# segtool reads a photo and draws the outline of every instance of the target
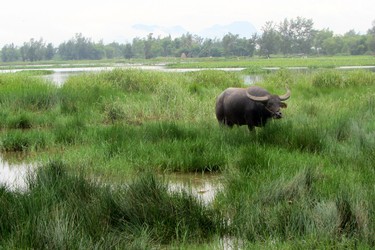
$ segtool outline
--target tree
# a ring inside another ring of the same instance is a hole
[[[58,51],[62,59],[67,60],[80,60],[89,59],[96,60],[104,58],[105,52],[103,42],[96,43],[92,42],[90,38],[85,38],[81,33],[77,33],[74,38],[71,39],[67,42],[60,44]]]
[[[224,56],[235,56],[239,53],[237,53],[239,45],[239,35],[235,35],[231,33],[228,33],[223,37],[222,42],[224,54]]]
[[[45,54],[44,58],[47,60],[52,60],[56,53],[56,49],[53,47],[52,43],[49,43],[46,48],[45,50]]]
[[[42,38],[38,40],[31,38],[29,42],[25,42],[23,45],[20,49],[21,56],[23,61],[36,61],[40,60],[45,59],[46,46]]]
[[[375,20],[373,20],[372,23],[372,28],[370,28],[367,32],[367,34],[371,35],[375,35]]]
[[[257,46],[256,41],[257,43],[258,38],[257,34],[255,34],[249,39],[247,39],[244,46],[246,47],[247,55],[248,56],[252,57],[254,55],[256,48],[256,44]]]
[[[11,62],[16,61],[20,59],[20,54],[18,49],[13,43],[9,45],[6,45],[2,48],[1,53],[1,60],[4,62]]]
[[[153,57],[151,47],[152,49],[152,45],[153,39],[152,37],[153,33],[150,33],[147,37],[147,38],[144,42],[144,57],[145,59],[149,59]]]
[[[327,54],[327,51],[324,50],[324,46],[323,45],[324,41],[333,37],[333,31],[331,31],[328,29],[322,29],[324,30],[317,31],[315,34],[313,43],[313,47],[314,51],[318,54]]]
[[[284,54],[296,53],[300,53],[309,54],[313,43],[313,36],[314,32],[313,27],[313,20],[300,17],[295,18],[297,19],[291,19],[289,22],[287,18],[279,24],[280,42],[281,52]]]
[[[372,23],[372,28],[369,29],[367,33],[366,43],[367,45],[368,51],[372,51],[370,52],[375,53],[375,19]]]
[[[195,57],[199,56],[201,48],[203,42],[203,38],[199,37],[200,36],[189,34],[191,33],[185,33],[187,34],[183,34],[181,38],[176,38],[173,42],[176,53],[174,54],[179,57],[183,54],[184,54],[189,57]]]
[[[296,17],[298,18],[294,20],[292,18],[291,23],[291,29],[294,36],[293,39],[293,43],[292,47],[295,53],[303,53],[308,54],[310,53],[313,42],[313,20],[300,17]]]
[[[269,58],[271,54],[275,54],[278,53],[279,49],[280,40],[280,36],[277,30],[276,31],[276,26],[272,21],[268,21],[262,28],[262,32],[263,30],[262,36],[258,39],[258,43],[260,48],[260,54],[265,56]]]
[[[284,21],[279,24],[278,29],[280,37],[280,50],[284,55],[292,53],[292,49],[293,37],[294,36],[292,31],[290,27],[291,25],[288,19],[284,19]]]
[[[132,44],[132,51],[135,58],[144,58],[144,39],[142,39],[137,37],[133,39]]]
[[[322,48],[328,56],[329,55],[333,55],[337,54],[342,53],[343,45],[344,45],[343,41],[342,36],[333,36],[333,37],[325,39],[322,44]]]
[[[95,42],[79,33],[66,42],[61,43],[56,49],[50,42],[47,47],[43,39],[36,40],[32,39],[19,48],[12,45],[5,45],[1,51],[1,61],[13,61],[21,59],[25,61],[50,60],[57,56],[64,60],[72,60],[112,58],[139,58],[168,57],[172,56],[179,57],[183,54],[189,57],[253,56],[256,52],[269,58],[271,54],[283,53],[284,55],[291,54],[325,54],[329,55],[342,54],[358,55],[368,53],[375,53],[375,19],[372,23],[372,27],[368,30],[366,35],[361,35],[352,30],[343,35],[335,35],[330,29],[317,30],[313,29],[313,20],[300,17],[293,19],[285,19],[277,25],[272,21],[266,22],[262,29],[261,35],[254,35],[250,38],[240,38],[238,34],[228,33],[224,35],[222,39],[205,39],[199,36],[188,33],[174,39],[170,36],[153,38],[153,33],[149,33],[145,38],[135,37],[131,43],[121,44],[115,42],[105,45],[103,41]]]
[[[352,55],[357,55],[364,54],[367,50],[366,41],[366,37],[360,35],[353,30],[350,30],[343,36],[343,40],[344,44],[342,53],[344,53]]]
[[[133,57],[134,55],[133,56],[132,45],[129,43],[128,42],[125,46],[124,53],[124,57],[127,59],[129,59]]]
[[[172,40],[170,35],[166,37],[162,39],[161,38],[162,55],[162,56],[167,57],[172,55],[173,54],[172,50],[173,52],[173,45]]]

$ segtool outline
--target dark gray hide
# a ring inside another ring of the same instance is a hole
[[[217,97],[216,104],[216,116],[219,123],[231,127],[234,125],[247,125],[250,131],[256,126],[259,127],[264,126],[269,118],[273,118],[277,119],[282,118],[281,108],[285,108],[288,106],[281,101],[287,100],[290,96],[290,92],[288,89],[286,94],[281,96],[276,95],[272,95],[266,90],[259,87],[254,86],[247,88],[229,88],[225,90]]]

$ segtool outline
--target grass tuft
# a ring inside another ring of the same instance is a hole
[[[215,211],[201,204],[198,200],[188,193],[171,193],[165,185],[153,175],[148,173],[142,175],[129,184],[108,186],[90,181],[84,173],[73,174],[68,169],[66,163],[60,160],[52,160],[45,165],[39,167],[35,175],[29,177],[29,191],[22,193],[13,193],[1,186],[0,191],[0,208],[2,212],[0,216],[0,244],[9,243],[15,248],[87,248],[94,246],[101,248],[127,248],[136,246],[154,244],[169,244],[173,242],[205,242],[217,232]]]

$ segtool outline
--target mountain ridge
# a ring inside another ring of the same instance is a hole
[[[237,21],[227,24],[216,24],[209,27],[201,30],[197,32],[190,32],[180,25],[170,26],[151,25],[138,23],[133,25],[132,28],[137,31],[142,32],[146,35],[152,33],[157,36],[166,36],[170,35],[173,37],[178,37],[184,34],[189,33],[195,34],[205,38],[221,38],[229,33],[243,37],[250,38],[253,34],[257,33],[257,29],[250,22],[246,21]]]

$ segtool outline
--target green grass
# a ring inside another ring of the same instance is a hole
[[[0,75],[0,148],[2,152],[23,152],[29,161],[44,162],[48,165],[40,169],[48,171],[36,178],[30,196],[2,189],[1,210],[1,244],[13,248],[41,247],[60,248],[152,248],[165,247],[209,249],[222,246],[222,237],[229,238],[244,248],[373,248],[375,244],[375,192],[373,187],[375,156],[374,122],[375,108],[375,74],[366,70],[344,71],[328,69],[305,72],[296,72],[285,69],[265,75],[260,85],[275,94],[283,94],[287,86],[292,92],[283,119],[271,121],[264,127],[251,132],[245,127],[224,128],[219,126],[214,115],[215,98],[228,86],[242,86],[241,73],[206,70],[201,72],[171,73],[134,70],[119,70],[71,77],[60,89],[39,78],[15,74]],[[179,195],[170,194],[158,175],[172,172],[220,172],[224,178],[224,188],[211,206],[205,207],[187,193]],[[99,175],[113,185],[112,189],[94,181]],[[116,182],[126,182],[123,189],[117,187]],[[38,178],[46,178],[41,185]]]
[[[1,206],[0,225],[0,245],[12,248],[46,248],[63,249],[92,248],[109,249],[114,247],[119,248],[144,248],[177,242],[187,243],[207,240],[219,230],[217,216],[214,210],[206,207],[189,194],[185,193],[172,193],[168,191],[166,184],[157,179],[152,173],[146,173],[131,183],[114,185],[110,186],[92,182],[84,174],[68,172],[65,163],[60,160],[56,160],[39,167],[35,176],[30,176],[28,181],[29,189],[27,193],[10,192],[5,187],[0,187]]]
[[[195,59],[191,61],[183,61],[175,63],[171,63],[168,67],[175,68],[228,68],[232,67],[237,68],[246,68],[248,73],[264,72],[264,68],[281,67],[279,68],[296,67],[306,67],[310,69],[327,68],[333,68],[343,66],[375,66],[375,60],[373,56],[335,56],[333,57],[321,57],[291,58],[286,58],[276,57],[268,59],[260,58],[237,58],[233,59],[217,58],[203,59],[199,60]]]

